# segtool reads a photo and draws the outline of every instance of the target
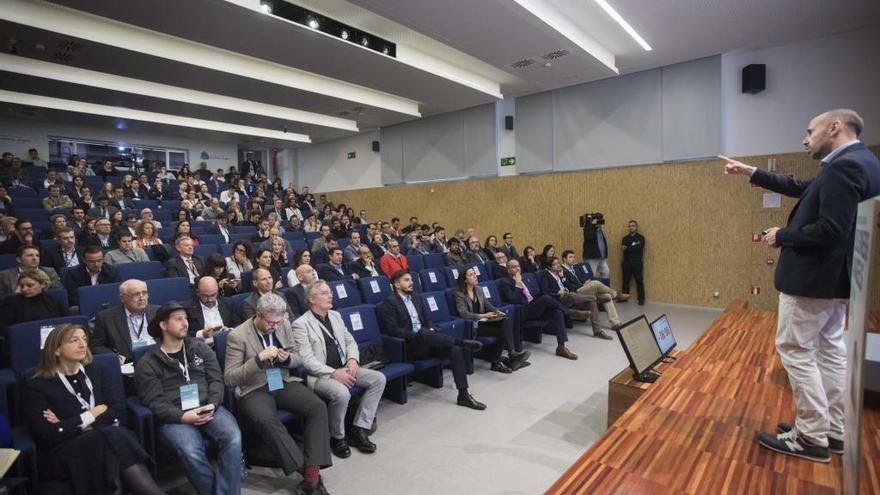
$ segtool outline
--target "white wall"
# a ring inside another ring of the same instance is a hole
[[[380,139],[378,131],[361,133],[353,136],[296,149],[297,187],[308,186],[312,192],[328,192],[332,191],[378,187],[382,186],[380,153],[372,151],[372,141]],[[355,159],[347,159],[348,152],[356,152]]]
[[[738,156],[799,151],[803,149],[801,143],[809,120],[818,113],[837,107],[846,107],[860,112],[866,123],[861,139],[868,144],[880,144],[880,66],[877,62],[877,49],[880,45],[880,30],[876,26],[864,29],[768,48],[728,53],[722,56],[722,133],[724,154]],[[754,95],[741,93],[741,69],[751,63],[767,64],[766,90]]]
[[[12,152],[25,159],[29,148],[36,148],[43,159],[48,161],[49,155],[48,144],[49,136],[123,143],[129,145],[142,145],[187,150],[190,166],[195,166],[202,161],[206,161],[211,169],[222,168],[227,169],[231,166],[238,165],[237,144],[231,143],[192,140],[130,132],[111,128],[84,127],[25,120],[0,119],[0,150]],[[209,155],[209,160],[201,160],[200,155],[205,152]]]

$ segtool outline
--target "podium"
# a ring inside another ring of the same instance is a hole
[[[608,429],[615,421],[626,412],[628,408],[640,398],[655,383],[649,383],[633,380],[633,372],[631,368],[626,367],[612,378],[609,380],[608,391],[607,422]],[[662,373],[667,368],[672,364],[665,362],[661,362],[654,369]],[[680,353],[674,349],[669,355],[676,358]],[[658,381],[663,379],[662,374]]]

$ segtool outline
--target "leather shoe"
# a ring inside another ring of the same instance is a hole
[[[568,311],[572,319],[584,322],[588,320],[591,315],[591,311],[587,310],[580,310],[572,309]]]
[[[594,337],[601,339],[608,340],[613,340],[612,336],[608,334],[602,330],[599,330],[594,332]]]
[[[329,493],[326,489],[323,484],[323,480],[319,478],[318,482],[309,482],[304,480],[299,483],[296,488],[296,493],[304,495],[329,495]]]
[[[617,322],[619,323],[613,323],[610,330],[617,331],[624,326],[622,322]]]
[[[615,302],[620,302],[622,303],[627,301],[631,298],[631,294],[618,293],[616,297],[614,299]]]
[[[491,364],[490,371],[501,372],[499,373],[509,374],[513,372],[513,370],[502,362],[498,361]]]
[[[463,339],[461,342],[461,346],[466,349],[475,352],[477,352],[481,350],[483,346],[482,342],[477,340]]]
[[[466,393],[459,393],[457,401],[458,405],[466,407],[477,410],[485,410],[487,406],[485,404],[478,402],[471,394],[464,392]]]
[[[556,350],[556,355],[568,359],[573,360],[577,360],[578,356],[569,350],[564,346],[558,346]]]
[[[344,459],[350,457],[351,451],[345,439],[339,439],[331,438],[331,450],[333,454],[340,458]]]
[[[349,445],[357,449],[363,453],[373,453],[377,450],[377,446],[368,439],[368,430],[356,426],[352,426],[350,429],[348,441]]]

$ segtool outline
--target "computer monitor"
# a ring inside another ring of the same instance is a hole
[[[649,372],[663,357],[655,339],[649,323],[646,316],[642,315],[627,322],[618,329],[619,339],[629,361],[630,366],[634,373],[634,379],[640,381],[653,382],[658,376]]]
[[[667,355],[677,344],[666,314],[663,314],[652,322],[650,325],[655,339],[662,355]]]

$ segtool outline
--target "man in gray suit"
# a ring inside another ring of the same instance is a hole
[[[142,262],[150,261],[144,250],[133,246],[133,238],[131,233],[127,230],[120,230],[117,236],[117,241],[118,248],[107,252],[104,257],[104,263],[110,266],[115,266],[123,263]]]
[[[235,387],[237,417],[249,426],[244,430],[256,433],[260,441],[271,448],[286,476],[300,469],[304,479],[296,488],[298,493],[324,493],[319,468],[333,465],[329,448],[327,410],[323,401],[289,372],[302,364],[299,354],[291,351],[295,348],[294,336],[288,318],[288,309],[285,300],[276,294],[268,293],[259,299],[254,317],[247,320],[229,333],[226,346],[224,379],[226,384]],[[303,450],[297,445],[277,416],[277,409],[289,411],[304,419]]]
[[[50,289],[62,288],[61,282],[57,273],[53,268],[40,266],[40,253],[38,247],[31,245],[23,245],[18,247],[16,254],[16,261],[19,266],[0,271],[0,292],[7,294],[19,293],[18,282],[18,277],[22,270],[30,268],[37,268],[45,272],[50,278]]]
[[[324,280],[318,280],[305,288],[305,298],[311,309],[294,322],[293,328],[297,351],[308,374],[306,382],[318,395],[328,401],[328,408],[332,451],[343,459],[351,454],[347,443],[365,453],[376,452],[376,446],[368,437],[386,382],[384,373],[359,367],[359,354],[358,345],[338,312],[331,310],[333,301],[331,289]],[[346,443],[345,426],[345,416],[351,396],[350,388],[356,386],[365,389]]]
[[[119,295],[122,305],[109,308],[98,312],[95,318],[95,324],[90,343],[92,354],[111,352],[118,354],[121,365],[134,360],[134,349],[156,343],[147,330],[150,322],[156,314],[158,306],[148,304],[149,296],[145,282],[135,279],[129,279],[121,284],[119,288]]]

